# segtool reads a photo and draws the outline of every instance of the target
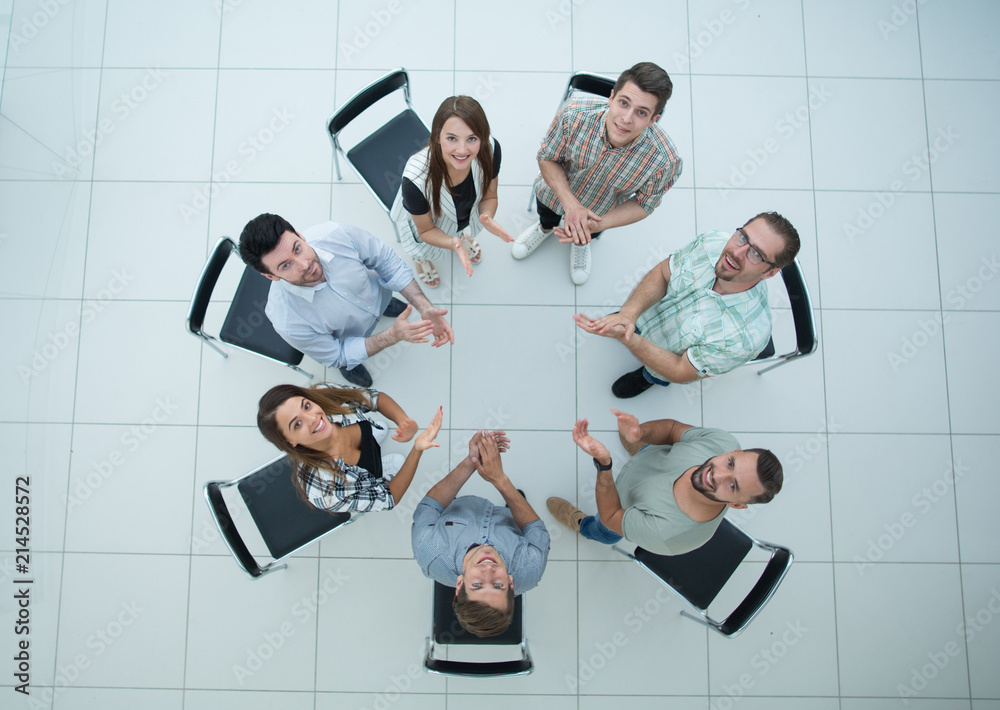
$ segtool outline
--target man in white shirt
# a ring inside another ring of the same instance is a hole
[[[272,214],[262,214],[250,221],[240,235],[239,252],[245,263],[273,281],[265,312],[278,334],[291,345],[328,367],[337,367],[347,381],[362,387],[371,387],[372,379],[362,363],[374,354],[403,340],[416,343],[428,342],[432,335],[435,348],[454,341],[452,330],[443,317],[448,312],[436,307],[425,297],[410,270],[392,249],[368,232],[356,227],[329,222],[314,226],[299,234],[287,220]],[[381,315],[395,317],[395,323],[387,330],[371,335]],[[420,312],[422,320],[410,323],[407,318],[413,307]],[[396,290],[413,305],[406,306],[391,294]]]

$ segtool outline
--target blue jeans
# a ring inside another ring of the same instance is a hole
[[[583,518],[580,523],[580,532],[583,537],[605,544],[612,545],[617,543],[624,538],[605,526],[600,520],[598,515],[591,515]]]

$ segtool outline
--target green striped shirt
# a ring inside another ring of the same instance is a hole
[[[678,354],[686,351],[688,359],[702,377],[723,374],[755,358],[766,347],[771,331],[771,321],[766,284],[763,280],[747,291],[730,295],[721,295],[712,290],[715,280],[714,267],[731,235],[718,231],[704,233],[670,257],[671,276],[665,296],[638,318],[637,325],[643,336],[659,347]]]

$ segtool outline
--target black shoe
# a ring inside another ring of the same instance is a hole
[[[400,300],[394,297],[392,297],[389,303],[383,312],[383,316],[391,318],[395,318],[405,311],[407,304]]]
[[[612,387],[612,392],[615,397],[625,399],[634,397],[642,393],[654,385],[643,376],[643,367],[622,376],[615,381]]]
[[[371,376],[363,365],[359,365],[351,369],[345,368],[340,368],[340,372],[344,379],[350,383],[362,387],[371,387],[373,381]]]

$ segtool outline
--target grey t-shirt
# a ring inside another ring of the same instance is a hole
[[[730,434],[721,430],[695,427],[685,431],[677,444],[660,446],[650,445],[644,448],[624,465],[615,483],[625,512],[622,527],[626,539],[656,554],[677,555],[696,549],[710,540],[725,515],[726,508],[710,521],[698,523],[689,518],[679,507],[673,493],[674,482],[689,468],[700,465],[712,457],[741,448],[739,442]]]

